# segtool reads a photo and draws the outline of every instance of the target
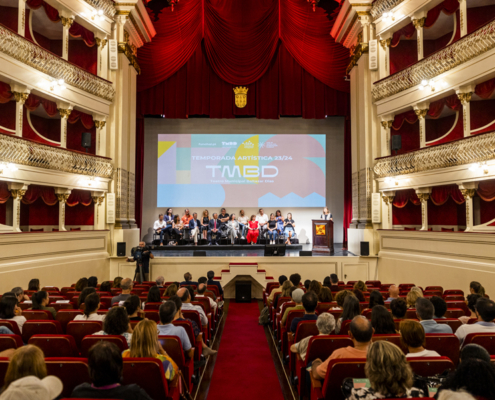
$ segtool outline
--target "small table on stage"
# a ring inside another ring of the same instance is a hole
[[[333,222],[334,221],[329,220],[319,219],[312,219],[313,247],[313,252],[318,253],[323,253],[334,254]]]

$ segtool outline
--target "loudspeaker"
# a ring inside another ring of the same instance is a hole
[[[194,250],[193,252],[193,256],[196,257],[206,257],[206,251],[202,250]]]
[[[399,135],[393,135],[392,138],[392,151],[396,151],[401,150],[401,136]]]
[[[235,296],[236,302],[241,303],[250,303],[251,301],[251,281],[236,281],[235,286]]]
[[[369,256],[369,242],[360,242],[360,255],[363,256]]]
[[[91,147],[91,133],[89,132],[83,132],[82,134],[82,138],[81,145],[82,147],[87,149]]]
[[[117,245],[117,256],[122,257],[126,255],[126,242],[118,242]]]
[[[312,251],[305,251],[301,250],[299,253],[300,258],[301,257],[304,256],[311,257],[312,255]]]
[[[284,244],[280,245],[280,244],[271,245],[267,244],[269,245],[265,245],[264,254],[264,256],[285,256],[286,249],[286,245]]]

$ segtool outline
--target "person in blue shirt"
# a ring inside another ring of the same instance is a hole
[[[212,285],[217,286],[217,287],[219,291],[220,295],[223,295],[223,291],[221,283],[213,280],[214,278],[214,272],[212,271],[208,271],[207,274],[208,282],[207,280],[207,285]]]
[[[451,334],[453,333],[452,329],[449,325],[445,324],[439,324],[433,319],[434,313],[434,307],[430,300],[426,299],[420,296],[416,301],[416,313],[420,322],[424,329],[426,334],[431,333],[442,333]]]
[[[200,233],[200,230],[201,224],[197,217],[197,213],[193,213],[193,217],[189,222],[190,234],[193,238],[195,246],[197,246],[198,242],[198,237]]]
[[[318,302],[318,298],[315,292],[309,291],[302,296],[302,302],[305,312],[304,316],[293,319],[290,327],[290,331],[295,335],[299,322],[304,321],[312,321],[310,320],[317,321],[317,316],[315,312]]]
[[[164,335],[169,336],[176,336],[180,338],[184,353],[187,353],[189,358],[192,358],[194,354],[194,349],[184,328],[180,326],[176,326],[172,324],[173,321],[176,315],[177,309],[175,302],[168,300],[160,306],[159,311],[160,324],[157,325],[160,336]]]
[[[194,285],[197,289],[198,283],[199,282],[192,281],[192,277],[191,273],[187,272],[184,275],[184,281],[180,283],[181,286],[185,286]]]

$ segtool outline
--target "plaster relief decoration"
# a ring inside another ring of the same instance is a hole
[[[355,220],[359,220],[359,172],[354,172],[352,175],[352,211],[353,221]]]
[[[367,220],[371,220],[371,186],[372,172],[371,168],[364,168],[359,171],[359,220],[362,221]]]
[[[135,227],[135,192],[135,174],[130,172],[128,174],[128,201],[127,206],[128,204],[127,217],[129,221],[130,221],[132,226],[130,227]]]
[[[115,212],[116,218],[116,227],[122,227],[122,221],[127,225],[127,220],[128,186],[128,172],[120,167],[115,170],[116,198],[116,208]]]

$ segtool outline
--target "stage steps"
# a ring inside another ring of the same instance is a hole
[[[263,269],[259,269],[258,263],[242,262],[237,263],[229,263],[229,269],[221,269],[221,275],[214,278],[215,280],[219,280],[223,286],[227,285],[234,278],[239,275],[251,275],[256,281],[262,285],[262,287],[266,287],[266,283],[274,281],[273,276],[267,276],[267,272]]]

